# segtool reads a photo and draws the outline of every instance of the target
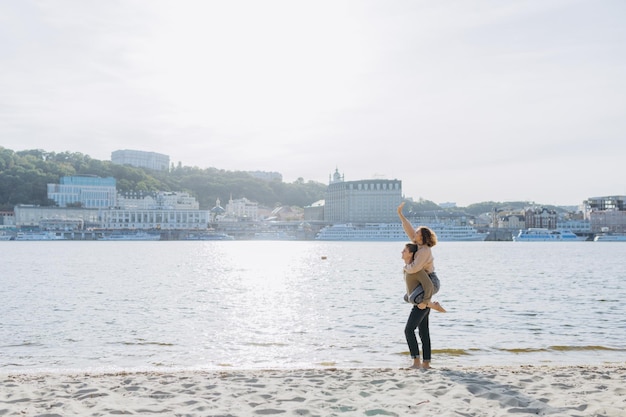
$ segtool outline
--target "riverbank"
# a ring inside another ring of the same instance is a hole
[[[257,415],[316,416],[346,415],[389,416],[421,415],[481,417],[511,414],[621,417],[626,406],[626,363],[618,365],[596,366],[559,366],[461,367],[422,370],[400,369],[301,369],[153,372],[101,374],[13,374],[0,376],[0,415],[97,416],[120,414],[143,415],[194,416],[225,415],[234,416]]]

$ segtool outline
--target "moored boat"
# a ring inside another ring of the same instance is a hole
[[[42,231],[40,232],[18,232],[15,237],[15,240],[20,241],[47,241],[66,240],[63,233],[50,231]]]
[[[356,224],[349,223],[345,224],[335,224],[322,228],[315,238],[317,240],[342,241],[407,241],[407,237],[402,227],[401,223],[374,223]],[[469,225],[459,225],[440,223],[425,225],[434,231],[439,241],[483,241],[486,237],[488,233],[481,233]]]
[[[114,241],[155,241],[160,240],[160,234],[150,233],[141,231],[137,232],[127,233],[119,232],[115,232],[108,234],[104,234],[97,240]]]
[[[484,241],[488,234],[485,232],[480,232],[470,225],[461,225],[441,223],[434,224],[426,225],[426,226],[432,229],[436,234],[439,241]]]
[[[403,230],[401,224],[369,223],[362,225],[349,223],[345,224],[336,224],[327,226],[321,229],[315,238],[316,240],[339,241],[394,241],[407,240],[406,235]]]
[[[602,233],[604,234],[599,234],[594,237],[593,241],[598,242],[626,242],[626,234],[622,234]]]
[[[253,238],[255,240],[295,240],[295,236],[291,234],[284,231],[262,231],[258,232],[255,232]]]
[[[533,242],[550,241],[554,242],[581,241],[585,240],[585,237],[581,237],[569,230],[561,229],[552,230],[545,228],[529,228],[524,230],[520,230],[518,234],[513,237],[513,241],[520,242]]]
[[[204,233],[191,233],[187,235],[183,238],[181,240],[195,241],[198,240],[206,241],[211,240],[234,240],[234,237],[229,235],[225,233],[213,232],[208,232]]]

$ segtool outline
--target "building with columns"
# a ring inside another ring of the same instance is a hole
[[[398,180],[373,179],[369,180],[346,181],[337,169],[331,178],[325,194],[324,211],[324,221],[330,223],[392,223],[399,222],[396,209],[402,200],[402,182]]]
[[[206,210],[199,210],[199,204],[195,198],[187,193],[169,192],[160,192],[138,198],[118,196],[118,205],[114,208],[99,210],[99,223],[101,228],[108,229],[189,230],[203,230],[207,228],[210,220],[210,212]]]
[[[171,209],[164,210],[158,209],[135,209],[114,209],[100,210],[98,222],[101,228],[105,229],[122,230],[207,230],[209,221],[209,210],[203,210]]]

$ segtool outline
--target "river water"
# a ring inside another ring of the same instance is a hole
[[[107,242],[95,241],[23,242],[0,242],[0,373],[37,372],[323,367],[402,367],[410,363],[403,328],[411,307],[403,302],[402,242],[220,241]],[[448,309],[448,313],[431,312],[430,321],[434,366],[521,364],[596,364],[626,361],[626,244],[589,242],[441,242],[433,250],[442,288],[435,298]]]

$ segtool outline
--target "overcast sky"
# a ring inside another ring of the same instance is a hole
[[[620,0],[404,0],[227,1],[155,0],[0,0],[0,146],[13,150],[40,149],[56,152],[78,152],[107,161],[115,149],[131,149],[164,153],[176,164],[232,170],[279,171],[287,183],[302,178],[326,183],[337,167],[347,181],[377,178],[402,180],[405,197],[466,205],[483,201],[527,200],[545,204],[576,205],[588,197],[626,194],[626,1]]]

